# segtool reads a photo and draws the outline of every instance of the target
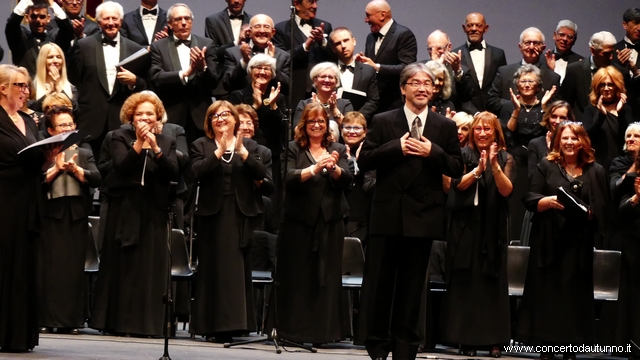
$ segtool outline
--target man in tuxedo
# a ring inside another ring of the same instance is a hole
[[[576,24],[570,20],[561,20],[558,24],[553,36],[555,44],[555,50],[548,49],[545,53],[545,56],[547,67],[557,73],[561,78],[561,84],[564,79],[568,64],[583,60],[584,57],[572,51],[572,48],[576,41],[578,28]]]
[[[309,72],[314,65],[326,61],[332,61],[334,57],[327,36],[333,29],[329,22],[316,18],[317,6],[317,0],[292,0],[292,4],[295,8],[295,22],[293,30],[289,20],[276,24],[276,32],[272,40],[275,46],[291,54],[293,65],[293,71],[291,75],[293,84],[291,91],[292,103],[288,106],[295,106],[301,100],[311,98],[312,82],[309,76]],[[293,35],[293,49],[291,49],[291,41]]]
[[[589,47],[591,55],[588,59],[570,64],[567,68],[565,77],[560,92],[561,98],[570,104],[577,120],[581,120],[584,110],[590,103],[589,97],[593,75],[599,68],[614,65],[622,74],[626,81],[629,77],[628,72],[625,77],[625,69],[618,64],[614,63],[616,39],[612,33],[606,31],[602,31],[597,33],[593,34],[589,42]]]
[[[86,16],[82,12],[86,0],[59,0],[73,28],[74,37],[73,40],[75,41],[100,31],[100,28],[97,22]],[[58,27],[56,22],[53,22],[48,25],[52,30]]]
[[[361,314],[365,323],[365,343],[369,356],[373,359],[386,359],[393,348],[393,359],[415,359],[420,339],[417,333],[418,317],[432,240],[443,238],[445,229],[444,206],[446,196],[442,188],[442,175],[458,177],[464,173],[455,122],[428,110],[428,103],[432,92],[434,75],[423,63],[414,63],[406,66],[400,75],[400,89],[405,102],[402,108],[375,115],[360,155],[359,162],[362,171],[377,170],[370,222],[370,236],[366,259],[361,302]]]
[[[217,84],[216,66],[215,55],[212,40],[192,34],[193,13],[185,4],[175,4],[169,8],[167,12],[168,26],[173,32],[172,36],[153,42],[151,46],[151,68],[149,72],[149,77],[153,87],[164,104],[168,118],[168,122],[177,124],[185,128],[188,144],[205,135],[203,129],[206,110],[212,102],[211,92]]]
[[[484,34],[489,30],[489,26],[486,22],[485,17],[479,13],[475,12],[467,15],[465,22],[462,27],[467,36],[467,42],[453,51],[455,53],[461,52],[461,62],[464,67],[468,69],[466,73],[469,77],[469,81],[466,82],[469,99],[462,102],[461,110],[473,115],[479,112],[486,110],[486,103],[488,99],[488,93],[492,83],[497,73],[498,68],[507,64],[505,55],[503,50],[494,46],[488,44],[484,38]]]
[[[124,15],[122,27],[120,31],[123,36],[142,46],[148,46],[154,41],[168,36],[167,27],[166,11],[158,6],[158,0],[142,0],[140,7]]]
[[[371,33],[366,37],[365,52],[358,55],[357,60],[374,67],[378,75],[377,79],[380,98],[379,111],[386,111],[402,106],[402,101],[398,87],[399,76],[405,66],[417,60],[417,41],[411,30],[399,24],[393,19],[391,8],[385,0],[373,0],[365,7],[365,22],[370,25]]]
[[[101,4],[96,8],[96,18],[102,31],[77,41],[72,50],[72,55],[67,67],[70,81],[78,87],[78,128],[88,132],[91,137],[91,146],[94,153],[99,154],[100,148],[105,136],[108,131],[117,129],[121,125],[120,116],[120,109],[126,98],[134,92],[144,90],[147,84],[143,73],[135,74],[122,67],[115,67],[118,63],[140,49],[139,45],[123,37],[119,33],[124,13],[122,6],[118,3],[109,1]]]
[[[243,41],[240,45],[228,48],[225,52],[224,61],[224,73],[222,77],[225,89],[229,92],[236,90],[242,89],[250,85],[251,81],[251,77],[247,73],[247,64],[254,55],[260,53],[266,54],[276,59],[276,74],[272,86],[276,87],[279,81],[281,85],[281,92],[288,94],[287,90],[289,84],[290,68],[290,54],[274,46],[272,42],[272,38],[276,31],[272,18],[263,14],[259,14],[252,17],[250,21],[250,40],[247,42]]]
[[[524,64],[531,64],[540,68],[542,77],[542,83],[537,97],[540,101],[547,90],[548,92],[554,85],[559,91],[560,85],[560,76],[548,68],[545,61],[541,61],[542,54],[546,47],[544,36],[540,30],[534,27],[531,27],[524,30],[520,36],[519,48],[523,58],[521,61],[500,67],[493,82],[489,91],[486,109],[499,116],[503,104],[511,102],[510,88],[517,95],[517,89],[513,81],[514,75],[518,68]]]
[[[5,34],[12,57],[12,62],[17,66],[21,66],[26,68],[31,78],[34,78],[36,73],[36,62],[39,52],[41,46],[50,42],[56,43],[64,51],[69,49],[71,40],[73,39],[73,31],[70,23],[67,19],[67,15],[59,5],[52,0],[48,2],[37,2],[35,3],[31,0],[21,0],[15,7],[8,19],[5,28]],[[58,25],[59,29],[47,30],[47,26],[50,22],[49,6],[53,10],[55,21]],[[28,28],[21,26],[21,22],[26,16],[28,23]]]
[[[633,111],[633,116],[636,120],[640,119],[640,70],[638,67],[638,55],[640,51],[640,8],[632,8],[625,11],[623,15],[623,28],[625,31],[625,38],[615,45],[616,56],[614,58],[614,63],[624,68],[625,82],[627,93],[627,102],[631,107]]]
[[[353,108],[364,115],[369,124],[373,116],[377,111],[378,108],[379,96],[377,84],[377,75],[375,69],[370,66],[357,61],[355,52],[356,40],[353,36],[352,32],[346,27],[340,27],[333,30],[330,35],[330,39],[332,44],[332,48],[338,59],[338,65],[340,69],[340,80],[341,88],[349,90],[351,89],[361,91],[366,93],[366,100],[362,106]]]

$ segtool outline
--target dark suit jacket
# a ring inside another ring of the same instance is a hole
[[[170,36],[152,43],[151,48],[151,68],[149,72],[149,77],[153,88],[162,101],[167,112],[168,121],[186,128],[186,121],[190,116],[198,129],[203,129],[205,115],[208,107],[211,103],[211,90],[217,85],[216,65],[214,52],[211,40],[191,34],[191,47],[207,47],[206,56],[207,69],[191,76],[185,85],[178,72],[182,70],[174,38]]]
[[[242,55],[240,50],[240,46],[235,46],[226,49],[224,56],[224,72],[220,74],[224,87],[228,92],[243,89],[251,84],[251,75],[247,73],[247,69],[241,66]],[[290,54],[277,47],[275,51],[276,67],[276,75],[270,86],[277,86],[277,82],[281,82],[281,93],[288,94],[285,90],[288,88],[290,79]]]
[[[302,100],[298,103],[293,118],[293,127],[295,128],[300,120],[304,109],[308,104],[312,102],[312,98]],[[345,99],[338,99],[337,106],[340,111],[343,115],[350,111],[354,111],[353,106],[349,100]],[[329,120],[335,120],[331,114],[329,114]]]
[[[494,79],[488,94],[488,99],[485,110],[490,111],[499,116],[503,103],[511,103],[511,97],[509,91],[510,87],[516,95],[517,89],[513,81],[513,75],[522,64],[521,61],[500,67]],[[541,71],[542,85],[537,96],[540,101],[547,90],[550,90],[552,86],[556,85],[556,94],[553,98],[558,98],[557,94],[560,87],[560,76],[554,72],[548,69],[543,58],[539,67]]]
[[[198,205],[198,216],[216,215],[222,207],[224,193],[222,160],[217,158],[214,153],[217,148],[215,140],[207,137],[203,137],[193,142],[191,147],[192,169],[194,175],[200,186],[200,195]],[[235,194],[239,210],[246,216],[256,216],[262,213],[262,198],[254,183],[254,180],[263,180],[267,173],[266,169],[259,154],[258,145],[254,140],[244,138],[243,142],[249,154],[245,161],[236,153],[231,160],[232,168],[231,181]]]
[[[367,133],[360,155],[359,162],[362,171],[377,170],[377,176],[373,199],[370,222],[370,235],[399,236],[429,238],[443,238],[445,227],[445,194],[442,188],[442,174],[455,178],[460,177],[463,172],[462,158],[455,123],[441,115],[429,111],[424,128],[423,135],[432,142],[431,155],[426,158],[414,156],[404,156],[401,147],[400,138],[410,131],[403,107],[374,116],[372,126]]]
[[[12,57],[13,65],[25,67],[29,73],[30,77],[34,79],[36,72],[36,63],[39,52],[41,46],[49,42],[56,43],[65,53],[70,48],[70,44],[73,39],[73,30],[70,22],[66,19],[62,20],[54,17],[54,22],[58,25],[58,29],[53,29],[46,32],[44,40],[38,43],[28,27],[20,25],[24,17],[11,12],[5,27],[5,35]]]
[[[356,61],[354,64],[354,75],[352,87],[355,90],[364,91],[367,95],[367,102],[359,109],[353,109],[363,114],[369,123],[370,123],[373,116],[377,112],[380,100],[379,92],[377,82],[377,75],[375,69],[368,65]]]
[[[97,22],[90,18],[85,15],[81,15],[74,19],[80,20],[84,19],[85,22],[83,32],[85,36],[89,36],[101,31],[101,30]],[[58,28],[58,24],[55,21],[50,23],[48,28],[53,29]],[[74,34],[72,40],[79,40]],[[72,18],[67,12],[67,16],[70,20]]]
[[[134,89],[130,90],[128,86],[122,84],[116,80],[113,87],[113,91],[110,95],[105,66],[102,39],[102,33],[99,32],[84,38],[76,42],[72,51],[72,58],[67,63],[67,71],[69,75],[69,79],[78,89],[78,116],[77,120],[78,128],[87,131],[93,139],[98,139],[103,133],[106,123],[109,130],[116,130],[121,124],[119,116],[121,107],[124,102],[131,94],[145,89],[147,85],[144,74],[137,74],[137,81]],[[122,60],[140,49],[139,45],[121,36],[120,53],[119,59]]]
[[[289,20],[276,24],[276,33],[273,38],[272,41],[275,46],[291,54],[293,63],[293,72],[291,75],[293,81],[292,94],[292,104],[296,104],[301,100],[306,98],[311,91],[312,87],[312,82],[309,76],[309,72],[313,66],[321,62],[330,61],[334,61],[335,57],[332,51],[329,38],[327,36],[327,46],[322,46],[314,41],[308,52],[304,52],[303,45],[306,40],[306,36],[302,32],[297,25],[294,25],[293,34],[293,51],[291,48],[291,39],[292,33]],[[329,22],[316,18],[312,20],[314,28],[324,22],[324,33],[328,35],[332,32],[332,26]]]
[[[0,61],[2,61],[4,56],[4,50],[0,45]]]
[[[138,7],[134,10],[125,14],[122,22],[122,26],[120,30],[121,34],[134,42],[142,46],[147,46],[151,44],[154,39],[148,39],[142,20],[142,16],[140,12],[140,7]],[[166,11],[158,6],[158,13],[155,27],[153,33],[154,34],[162,30],[167,24]]]
[[[285,209],[285,213],[292,218],[310,226],[314,225],[320,213],[325,222],[338,220],[348,216],[349,209],[344,192],[349,188],[352,179],[352,175],[348,168],[346,149],[344,145],[334,142],[329,145],[327,152],[337,151],[340,156],[338,164],[342,171],[341,175],[338,180],[334,180],[330,174],[318,174],[304,182],[300,181],[301,171],[315,163],[309,152],[299,146],[295,141],[290,141],[287,152],[287,163]]]
[[[272,152],[268,147],[258,144],[258,155],[264,166],[266,170],[266,174],[261,185],[260,184],[259,191],[260,195],[267,197],[273,193],[275,189],[272,171],[272,163],[273,165],[272,156]]]
[[[399,84],[400,74],[406,65],[417,61],[417,44],[415,36],[411,30],[399,24],[395,21],[390,27],[381,44],[377,56],[375,53],[375,38],[371,33],[366,37],[365,55],[373,60],[374,63],[380,64],[380,68],[377,75],[377,83],[380,97],[379,112],[385,111],[402,106],[401,94]]]
[[[209,16],[205,20],[205,36],[213,41],[213,46],[217,61],[222,62],[224,58],[224,53],[226,49],[236,45],[229,17],[228,7],[224,9],[224,10]],[[248,25],[252,16],[244,12],[243,12],[244,17],[242,23]]]
[[[624,69],[622,73],[624,77],[625,85],[627,93],[627,103],[632,109],[633,113],[633,117],[636,121],[640,120],[640,77],[631,77],[630,72],[629,66],[626,66],[620,63],[617,57],[614,54],[613,65],[618,67],[620,69]],[[628,46],[624,39],[623,39],[614,46],[614,49],[619,51],[622,50]]]
[[[570,49],[566,55],[567,59],[566,59],[568,64],[572,64],[573,63],[578,62],[584,59],[584,57],[583,56],[576,53],[571,50]]]
[[[487,44],[485,50],[485,66],[483,72],[483,79],[482,84],[479,84],[477,73],[470,55],[468,46],[466,43],[452,51],[456,53],[460,50],[462,55],[461,63],[468,69],[469,80],[466,84],[470,95],[469,101],[463,101],[461,110],[473,115],[486,109],[486,103],[488,99],[488,94],[499,67],[507,65],[506,58],[503,50]]]

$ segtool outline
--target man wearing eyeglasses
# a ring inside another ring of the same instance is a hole
[[[415,359],[420,339],[417,332],[422,291],[425,283],[427,266],[433,240],[443,238],[445,229],[444,209],[445,195],[442,185],[442,176],[458,177],[462,175],[463,165],[455,122],[429,110],[428,105],[432,93],[435,76],[424,63],[414,63],[406,66],[400,75],[400,90],[405,101],[403,107],[374,116],[359,158],[359,163],[362,171],[377,170],[371,213],[369,235],[361,300],[360,316],[366,325],[364,330],[365,344],[369,355],[373,360],[386,359],[392,350],[394,359]]]
[[[142,46],[148,46],[155,41],[168,36],[168,32],[166,15],[166,11],[158,6],[158,0],[141,0],[141,6],[132,11],[124,15],[122,28],[120,29],[122,35]]]
[[[93,20],[82,13],[85,4],[85,0],[59,0],[72,26],[74,34],[74,41],[94,34],[95,33],[100,31],[100,28],[96,21]],[[58,27],[56,22],[49,23],[49,28],[54,29]]]
[[[488,111],[491,111],[499,117],[503,104],[511,104],[511,95],[510,90],[517,95],[517,89],[513,81],[515,72],[524,64],[531,64],[541,69],[542,83],[539,91],[537,95],[538,100],[541,100],[547,90],[548,92],[554,85],[558,90],[560,87],[560,76],[548,68],[546,61],[541,61],[546,46],[544,36],[538,28],[531,27],[524,30],[521,34],[518,46],[522,55],[521,61],[500,67],[493,82],[489,91],[486,107]]]
[[[545,57],[548,68],[561,76],[561,83],[564,79],[567,67],[569,64],[583,60],[584,57],[572,51],[572,48],[577,38],[578,26],[570,20],[560,20],[553,35],[553,39],[555,43],[555,50],[547,49],[545,53]]]
[[[247,71],[247,65],[251,59],[256,54],[265,54],[276,59],[276,76],[271,82],[271,86],[277,87],[278,81],[281,85],[281,92],[288,95],[288,89],[290,72],[289,68],[290,54],[275,46],[272,41],[273,36],[276,32],[272,18],[264,14],[258,14],[251,18],[249,26],[249,40],[245,39],[238,45],[226,49],[224,56],[224,72],[222,76],[222,80],[225,90],[229,92],[242,89],[248,86],[251,82],[251,78]]]
[[[11,51],[13,64],[26,68],[31,78],[35,77],[36,69],[36,62],[40,47],[46,43],[53,42],[60,46],[63,51],[69,49],[70,43],[73,38],[73,30],[69,21],[67,21],[67,16],[61,7],[52,0],[48,2],[37,2],[35,3],[31,0],[21,0],[9,17],[5,29],[5,33],[8,45]],[[50,23],[49,6],[53,11],[59,29],[47,30],[47,25]],[[21,22],[25,16],[29,24],[28,28],[21,26]]]
[[[211,91],[216,87],[218,79],[217,75],[214,44],[211,39],[192,34],[193,14],[187,5],[179,3],[171,6],[167,12],[168,27],[172,30],[172,35],[152,43],[151,48],[151,68],[149,72],[149,77],[158,95],[163,102],[168,118],[168,122],[177,124],[185,128],[188,144],[205,135],[203,130],[206,110],[212,102]]]

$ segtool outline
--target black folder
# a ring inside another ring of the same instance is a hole
[[[86,137],[87,133],[80,130],[77,130],[49,137],[45,139],[32,144],[24,148],[18,152],[18,155],[29,152],[36,151],[40,151],[39,149],[50,145],[53,146],[61,146],[60,153],[72,145],[80,142]]]
[[[141,49],[135,53],[124,59],[116,65],[116,69],[122,67],[127,70],[139,76],[146,75],[149,71],[151,59],[149,49],[148,51],[146,47]]]
[[[558,189],[557,196],[558,201],[564,206],[564,210],[562,212],[563,216],[568,220],[583,222],[587,223],[589,215],[589,208],[583,201],[564,189],[561,185]]]

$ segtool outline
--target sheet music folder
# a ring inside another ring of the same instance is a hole
[[[62,147],[59,151],[63,151],[72,145],[78,143],[83,140],[86,135],[87,134],[79,130],[68,132],[50,137],[32,144],[24,148],[18,152],[19,155],[23,153],[33,151],[48,145],[61,145]]]

